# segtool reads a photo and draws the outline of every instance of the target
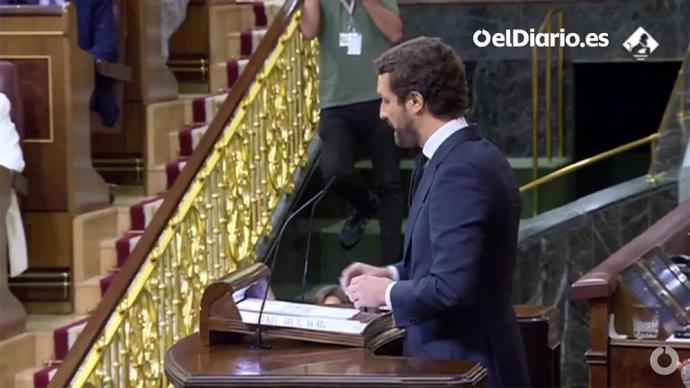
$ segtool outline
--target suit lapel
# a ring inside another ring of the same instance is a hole
[[[405,231],[403,257],[406,264],[408,260],[408,255],[411,238],[418,217],[421,211],[435,174],[438,167],[450,152],[459,144],[466,141],[477,139],[481,137],[479,129],[476,125],[471,125],[458,131],[452,135],[437,149],[424,172],[422,177],[412,199],[412,202]]]

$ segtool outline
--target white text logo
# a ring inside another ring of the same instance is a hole
[[[473,42],[478,47],[485,47],[492,45],[495,47],[561,47],[607,47],[609,44],[608,33],[588,33],[583,40],[578,33],[566,33],[564,29],[560,29],[559,32],[545,33],[535,33],[534,28],[528,31],[521,29],[507,29],[505,32],[491,33],[483,29],[475,31],[473,35]]]

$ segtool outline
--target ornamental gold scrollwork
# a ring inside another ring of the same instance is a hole
[[[199,304],[204,288],[212,281],[256,260],[256,246],[260,238],[270,234],[272,215],[282,196],[294,190],[293,176],[297,169],[307,163],[307,147],[314,137],[318,110],[318,44],[304,40],[296,27],[298,18],[294,18],[226,127],[132,282],[72,380],[73,386],[116,387],[141,387],[164,386],[163,362],[166,350],[181,338],[197,331]]]

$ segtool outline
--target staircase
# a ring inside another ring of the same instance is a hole
[[[3,387],[46,387],[56,373],[59,367],[109,288],[117,279],[123,267],[163,202],[168,190],[179,176],[232,88],[238,80],[265,34],[271,17],[276,15],[282,1],[269,0],[265,2],[247,2],[255,14],[255,27],[229,34],[227,43],[229,58],[222,63],[212,64],[211,69],[224,78],[224,89],[217,93],[202,95],[180,95],[180,99],[150,105],[147,112],[148,152],[150,156],[146,168],[146,179],[144,187],[126,187],[116,189],[115,203],[109,208],[81,215],[76,219],[74,266],[74,315],[31,317],[40,321],[40,328],[32,330],[31,321],[26,333],[0,343],[0,353],[8,354],[24,352],[23,356],[9,363],[8,370],[0,370],[0,382]],[[26,352],[27,347],[34,351]]]

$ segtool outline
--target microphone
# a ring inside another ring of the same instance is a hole
[[[253,349],[270,349],[270,345],[262,343],[261,321],[267,298],[270,287],[270,283],[272,279],[272,273],[277,257],[282,237],[289,222],[298,215],[312,203],[316,204],[330,189],[336,180],[336,176],[332,176],[322,190],[317,193],[296,210],[289,214],[279,232],[277,236],[276,243],[271,260],[269,268],[270,268],[259,313],[256,329],[256,342],[252,346]],[[313,215],[313,211],[314,207],[312,207],[312,217]]]
[[[309,266],[310,252],[311,240],[313,232],[313,223],[316,209],[319,202],[325,197],[326,191],[324,188],[324,194],[318,197],[312,204],[310,213],[308,231],[307,240],[303,265],[302,288],[301,301],[303,304],[305,300],[306,288],[306,283]],[[330,186],[330,181],[329,183],[326,187]]]

